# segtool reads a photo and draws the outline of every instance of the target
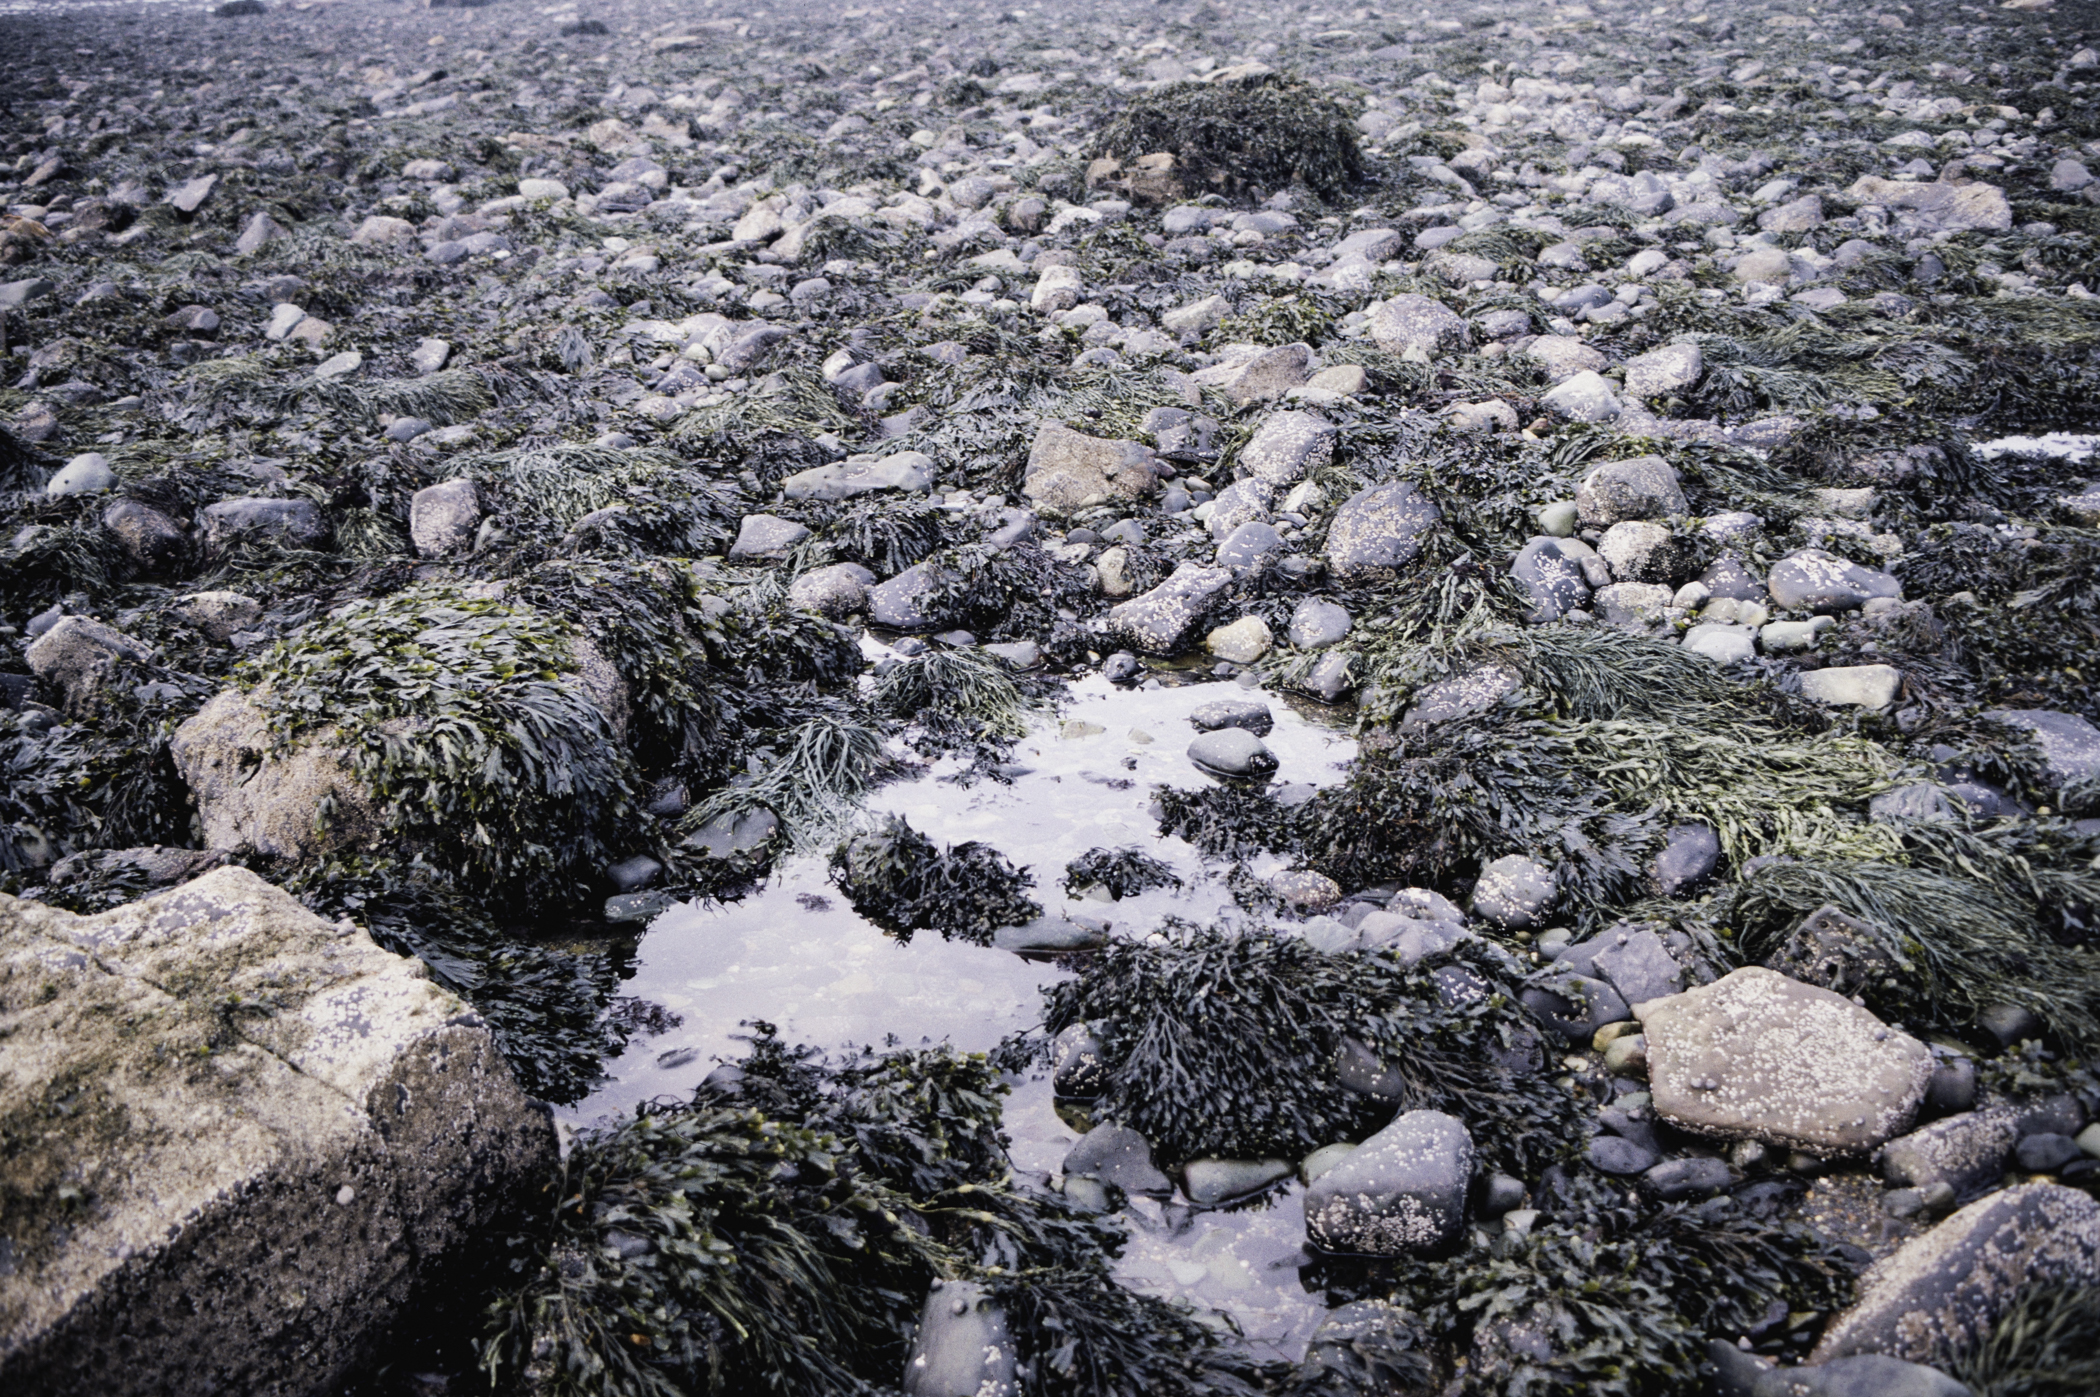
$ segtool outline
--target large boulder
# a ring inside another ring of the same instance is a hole
[[[1858,178],[1846,193],[1859,204],[1877,204],[1907,213],[1924,232],[1977,230],[2006,231],[2012,227],[2012,209],[2002,189],[1983,183],[1905,182],[1868,175]]]
[[[1142,500],[1156,491],[1159,478],[1157,460],[1151,448],[1135,441],[1091,437],[1052,422],[1041,426],[1031,447],[1021,489],[1041,512],[1062,517],[1095,505]]]
[[[410,524],[411,540],[422,557],[437,557],[471,550],[484,514],[476,485],[470,478],[458,478],[430,486],[415,492],[411,499]]]
[[[1591,527],[1608,527],[1624,521],[1661,519],[1690,512],[1677,470],[1660,456],[1646,456],[1600,465],[1588,473],[1578,489],[1576,500],[1582,523]]]
[[[1435,299],[1417,294],[1402,294],[1368,308],[1368,330],[1375,344],[1381,349],[1396,353],[1417,350],[1433,358],[1447,352],[1465,349],[1470,343],[1470,330],[1462,317]]]
[[[1827,614],[1856,609],[1875,598],[1901,598],[1901,582],[1886,572],[1869,569],[1823,550],[1803,549],[1790,554],[1772,567],[1765,582],[1771,596],[1780,606]]]
[[[245,693],[231,689],[221,692],[174,732],[169,752],[196,801],[203,840],[211,849],[250,849],[269,856],[302,858],[350,846],[378,834],[376,814],[368,792],[350,770],[328,731],[291,746],[270,734],[266,713]]]
[[[1933,1072],[1933,1059],[1925,1045],[1838,994],[1754,965],[1739,969],[1709,985],[1635,1006],[1646,1036],[1653,1103],[1658,1115],[1687,1130],[1722,1139],[1747,1139],[1820,1154],[1860,1153],[1874,1149],[1911,1126]]]
[[[1817,1362],[1865,1353],[1880,1353],[1918,1363],[1942,1362],[1971,1348],[1986,1335],[2007,1304],[2025,1287],[2041,1285],[2088,1286],[2100,1284],[2100,1205],[2090,1195],[2054,1183],[2016,1185],[1970,1204],[1879,1262],[1863,1276],[1855,1304],[1830,1322],[1811,1358]]]
[[[1310,1185],[1304,1205],[1308,1237],[1316,1246],[1329,1251],[1383,1255],[1423,1254],[1437,1251],[1454,1241],[1463,1228],[1475,1149],[1463,1121],[1441,1112],[1416,1109],[1402,1114]]]
[[[519,1091],[482,1020],[429,980],[422,963],[385,952],[351,924],[325,922],[245,868],[225,867],[150,899],[89,918],[0,895],[0,1113],[9,1141],[0,1169],[8,1205],[8,1274],[0,1289],[0,1391],[113,1394],[317,1394],[336,1390],[447,1256],[454,1255],[520,1185],[549,1173],[556,1159],[549,1117]]]
[[[1437,505],[1405,482],[1371,486],[1354,494],[1336,512],[1329,526],[1327,545],[1328,566],[1339,580],[1349,581],[1368,579],[1413,561],[1420,552],[1425,535],[1442,519]]]

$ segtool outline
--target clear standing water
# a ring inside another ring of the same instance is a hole
[[[643,934],[628,991],[679,1014],[679,1028],[629,1044],[597,1092],[564,1113],[571,1128],[606,1121],[651,1098],[686,1096],[717,1060],[739,1055],[741,1024],[759,1018],[777,1025],[785,1040],[835,1050],[857,1045],[944,1041],[977,1051],[1041,1022],[1041,988],[1066,973],[1048,964],[922,932],[903,946],[857,915],[829,881],[825,854],[784,857],[764,885],[735,904],[674,906]],[[1108,921],[1111,936],[1145,936],[1170,914],[1207,922],[1233,912],[1231,894],[1184,840],[1160,837],[1149,808],[1155,784],[1190,788],[1211,781],[1187,758],[1191,710],[1211,699],[1256,697],[1270,705],[1276,727],[1264,740],[1279,761],[1277,784],[1334,784],[1357,751],[1347,735],[1277,696],[1222,682],[1119,690],[1097,676],[1072,684],[1058,712],[1043,711],[1013,754],[1020,771],[1009,784],[954,782],[960,764],[945,761],[878,791],[867,804],[870,819],[896,813],[938,844],[984,841],[1036,876],[1034,895],[1047,910]],[[1257,1204],[1223,1212],[1137,1200],[1126,1217],[1132,1236],[1119,1273],[1135,1288],[1230,1314],[1260,1350],[1295,1360],[1324,1309],[1299,1283],[1304,1227],[1295,1184]],[[1065,896],[1064,865],[1092,848],[1137,845],[1173,868],[1185,884],[1110,903]],[[1047,1073],[1018,1083],[1005,1111],[1015,1168],[1025,1174],[1053,1177],[1078,1134],[1055,1111]],[[1258,876],[1283,868],[1274,860],[1252,866]]]

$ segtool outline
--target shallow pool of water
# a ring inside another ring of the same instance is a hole
[[[679,1014],[679,1027],[629,1044],[593,1095],[563,1112],[569,1127],[601,1122],[653,1097],[684,1097],[717,1060],[738,1056],[741,1025],[756,1018],[774,1023],[785,1040],[835,1050],[862,1044],[945,1042],[978,1051],[1041,1022],[1041,988],[1066,972],[1013,954],[920,933],[905,947],[857,915],[829,880],[824,854],[784,857],[764,885],[735,904],[676,906],[655,919],[641,939],[628,992]],[[1191,709],[1219,697],[1259,697],[1276,718],[1265,741],[1278,760],[1277,784],[1329,785],[1342,778],[1356,744],[1316,713],[1229,682],[1119,690],[1096,675],[1074,683],[1056,712],[1045,710],[1013,752],[1020,771],[1010,783],[956,784],[957,763],[944,761],[878,791],[868,802],[869,819],[897,813],[937,844],[984,840],[1036,877],[1033,895],[1047,910],[1108,921],[1113,936],[1145,935],[1170,914],[1207,922],[1236,911],[1222,881],[1184,840],[1160,837],[1149,807],[1155,784],[1194,788],[1211,781],[1187,759]],[[1139,1201],[1128,1217],[1133,1238],[1118,1271],[1133,1287],[1230,1313],[1261,1351],[1295,1359],[1323,1310],[1297,1283],[1304,1227],[1295,1184],[1260,1206],[1219,1213]],[[1137,845],[1173,868],[1184,884],[1111,903],[1065,895],[1064,865],[1092,848]],[[1018,1083],[1005,1112],[1016,1170],[1052,1177],[1078,1133],[1056,1114],[1047,1075]],[[1274,859],[1250,865],[1259,877],[1284,867]]]

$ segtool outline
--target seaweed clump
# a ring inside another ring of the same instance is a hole
[[[1364,169],[1353,120],[1340,104],[1303,80],[1270,73],[1246,82],[1179,82],[1133,101],[1099,133],[1095,147],[1100,154],[1126,161],[1161,151],[1173,154],[1177,172],[1235,198],[1256,189],[1274,191],[1297,182],[1324,196],[1337,196],[1363,177]]]
[[[1368,1134],[1392,1107],[1446,1109],[1466,1119],[1485,1157],[1532,1172],[1578,1137],[1573,1099],[1538,1073],[1540,1035],[1504,983],[1500,956],[1484,948],[1460,948],[1442,967],[1472,991],[1453,994],[1428,965],[1409,968],[1380,953],[1325,954],[1300,939],[1264,931],[1241,934],[1180,924],[1145,942],[1116,941],[1092,958],[1082,975],[1048,990],[1044,1025],[1051,1034],[1084,1022],[1101,1034],[1103,1071],[1095,1116],[1131,1125],[1168,1157],[1301,1157],[1319,1146]],[[1338,1066],[1345,1056],[1373,1066],[1376,1095],[1346,1086]]]
[[[1069,894],[1080,897],[1089,889],[1098,888],[1117,900],[1136,895],[1152,888],[1182,886],[1182,880],[1164,863],[1147,855],[1139,848],[1126,846],[1113,849],[1097,848],[1067,863],[1064,886]]]
[[[938,930],[943,937],[989,946],[995,928],[1025,924],[1043,915],[1042,906],[1024,895],[1035,879],[988,845],[973,840],[942,850],[900,817],[890,816],[876,829],[844,841],[833,854],[830,874],[857,910],[905,944],[920,930]]]
[[[2088,1287],[2033,1286],[2022,1291],[2004,1310],[1984,1340],[1954,1363],[1954,1373],[1981,1397],[2074,1397],[2100,1390],[2100,1292]]]
[[[688,1102],[647,1104],[616,1128],[584,1136],[570,1153],[544,1216],[512,1244],[534,1258],[524,1279],[492,1305],[481,1365],[498,1383],[529,1379],[537,1392],[617,1397],[772,1391],[814,1395],[895,1392],[908,1360],[908,1336],[930,1287],[961,1281],[980,1286],[1005,1310],[1021,1356],[1016,1375],[1028,1397],[1251,1397],[1275,1376],[1186,1311],[1121,1287],[1109,1269],[1125,1238],[1113,1221],[1080,1215],[1058,1196],[1021,1189],[1010,1175],[998,1122],[1004,1086],[987,1060],[943,1046],[827,1060],[785,1045],[761,1022],[743,1062],[717,1070]]]

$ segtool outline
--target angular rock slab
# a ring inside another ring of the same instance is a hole
[[[1115,606],[1108,615],[1109,630],[1142,652],[1157,656],[1171,655],[1207,613],[1218,593],[1232,582],[1233,574],[1227,569],[1183,561],[1168,579],[1147,593]]]
[[[14,1200],[8,1227],[12,1273],[0,1287],[0,1391],[295,1394],[333,1390],[410,1298],[423,1263],[461,1245],[514,1187],[553,1168],[556,1144],[548,1116],[519,1091],[482,1020],[429,980],[421,962],[388,954],[348,923],[330,925],[245,868],[222,867],[175,890],[90,918],[0,895],[0,1116],[11,1138],[3,1173]]]
[[[1926,1046],[1838,994],[1754,965],[1736,970],[1715,983],[1635,1006],[1646,1036],[1654,1108],[1660,1116],[1685,1129],[1722,1139],[1747,1139],[1820,1154],[1858,1153],[1873,1149],[1910,1127],[1932,1074],[1933,1060]]]
[[[1973,1202],[1873,1266],[1861,1279],[1858,1302],[1832,1320],[1811,1357],[1812,1363],[1871,1352],[1920,1363],[1942,1362],[1971,1347],[1987,1333],[2004,1308],[2022,1289],[2034,1285],[2100,1285],[2100,1204],[2084,1192],[2054,1184],[2022,1184]]]
[[[1421,1254],[1435,1251],[1453,1241],[1464,1227],[1466,1199],[1474,1161],[1474,1147],[1463,1121],[1440,1111],[1418,1110],[1403,1113],[1312,1184],[1303,1203],[1309,1240],[1327,1251],[1381,1255]]]

